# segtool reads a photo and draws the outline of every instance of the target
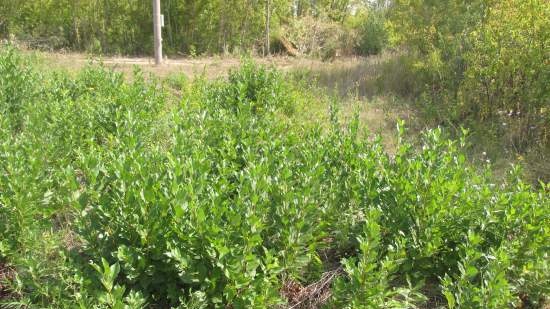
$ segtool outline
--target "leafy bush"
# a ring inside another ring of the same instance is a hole
[[[425,297],[409,288],[397,288],[391,286],[391,282],[395,280],[395,276],[399,265],[404,259],[406,255],[404,245],[404,239],[398,240],[386,249],[381,248],[381,227],[379,223],[381,213],[379,209],[373,209],[368,213],[362,236],[358,237],[360,253],[358,262],[355,258],[344,259],[342,263],[349,279],[340,278],[335,284],[334,291],[334,305],[339,308],[413,308]]]
[[[385,16],[383,11],[371,11],[362,18],[362,21],[357,30],[358,32],[358,38],[356,46],[356,52],[360,55],[367,56],[380,54],[387,45],[387,32],[385,26]]]
[[[391,41],[395,44],[404,45],[417,60],[407,68],[416,72],[418,80],[423,83],[423,95],[420,99],[434,117],[441,121],[467,125],[469,120],[488,122],[489,128],[498,137],[509,136],[509,144],[522,153],[530,146],[539,144],[548,145],[548,113],[550,76],[547,47],[550,43],[549,28],[550,5],[548,1],[445,1],[418,1],[414,3],[399,0],[395,2],[390,11],[389,28]],[[453,12],[453,17],[449,18],[448,12]]]
[[[512,142],[517,149],[524,149],[529,145],[525,142],[549,144],[550,140],[550,112],[550,55],[547,50],[550,40],[550,4],[546,1],[516,1],[500,2],[492,6],[484,23],[469,34],[468,38],[472,47],[465,56],[465,60],[468,65],[464,73],[464,79],[460,92],[466,112],[477,115],[482,119],[496,119],[499,124],[509,122],[511,126],[517,123]],[[498,126],[499,132],[508,131],[506,127]],[[502,120],[501,115],[507,115],[506,119]]]
[[[33,98],[36,91],[35,86],[37,75],[28,68],[29,62],[20,56],[13,47],[7,46],[4,51],[0,55],[0,72],[4,75],[0,82],[0,113],[10,122],[13,129],[16,130],[20,128],[25,114],[23,110],[27,101]]]
[[[393,157],[385,153],[379,138],[371,141],[364,138],[358,119],[346,126],[339,123],[336,108],[332,112],[330,126],[302,125],[297,102],[310,100],[279,72],[246,64],[225,80],[210,81],[198,80],[180,87],[182,98],[177,104],[156,81],[147,81],[138,74],[128,83],[119,74],[100,68],[90,67],[73,78],[60,74],[48,74],[40,84],[31,81],[28,89],[40,89],[31,100],[22,100],[22,128],[14,133],[5,114],[0,117],[0,226],[2,262],[17,270],[16,278],[10,281],[11,303],[57,308],[77,306],[85,308],[138,308],[146,306],[185,308],[270,308],[288,303],[280,291],[287,281],[310,283],[322,277],[324,272],[342,268],[346,272],[334,282],[331,302],[338,307],[420,307],[426,300],[421,294],[424,281],[442,285],[435,293],[446,296],[449,305],[499,308],[517,303],[540,303],[549,292],[548,245],[548,213],[550,202],[547,185],[535,190],[518,179],[516,170],[507,183],[494,185],[488,172],[480,172],[469,166],[461,152],[466,140],[451,141],[439,130],[427,131],[418,147],[403,140],[403,125],[399,126],[399,148]],[[7,67],[22,68],[2,51]],[[7,84],[7,74],[0,74],[1,84]]]

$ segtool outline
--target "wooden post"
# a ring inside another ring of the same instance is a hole
[[[153,0],[153,14],[154,34],[154,38],[155,60],[155,64],[158,65],[162,64],[163,57],[162,52],[162,34],[161,15],[161,11],[160,0]]]
[[[270,26],[271,10],[270,5],[271,0],[266,0],[266,27],[265,32],[266,30],[265,37],[265,51],[264,55],[269,57],[270,53]]]

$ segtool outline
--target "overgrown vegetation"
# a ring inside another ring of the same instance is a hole
[[[499,139],[504,146],[498,147],[501,155],[504,148],[515,155],[522,157],[534,151],[539,153],[538,158],[530,158],[533,163],[546,160],[544,153],[548,153],[550,120],[549,116],[550,98],[550,2],[537,0],[529,1],[512,0],[504,1],[417,1],[413,3],[401,0],[392,2],[388,24],[392,43],[408,48],[410,60],[402,63],[401,69],[414,72],[417,81],[411,91],[419,93],[418,100],[429,118],[453,126],[468,126],[475,130],[483,144],[490,144]],[[548,166],[545,173],[538,176],[548,180]],[[454,17],[450,18],[445,12],[452,12]]]
[[[307,45],[311,56],[351,52],[349,41],[341,37],[354,38],[356,29],[348,25],[348,21],[354,18],[355,11],[371,9],[368,2],[349,0],[269,0],[255,1],[233,0],[186,0],[182,1],[166,0],[162,2],[162,11],[165,17],[164,38],[165,52],[172,56],[228,53],[241,54],[265,54],[266,24],[268,13],[273,42],[273,52],[281,52],[280,39],[300,38],[296,45]],[[14,38],[33,48],[60,50],[65,49],[98,53],[136,55],[151,55],[153,48],[152,6],[150,1],[134,0],[101,1],[83,0],[8,0],[0,4],[0,38]],[[297,36],[299,32],[286,33],[285,29],[301,29],[304,37]],[[301,27],[314,24],[316,28]],[[339,30],[337,34],[329,32]]]
[[[119,74],[100,67],[89,67],[73,78],[63,73],[41,72],[10,47],[0,52],[0,272],[2,303],[35,307],[128,308],[271,308],[312,304],[334,308],[412,308],[432,305],[433,297],[444,298],[448,308],[498,308],[541,305],[549,292],[550,186],[542,184],[536,189],[523,182],[514,168],[505,184],[494,184],[488,169],[480,171],[468,165],[462,151],[468,139],[448,140],[440,129],[424,132],[419,145],[404,141],[404,125],[398,124],[398,149],[392,157],[383,150],[380,139],[368,140],[357,119],[348,125],[341,125],[336,104],[330,111],[330,125],[306,121],[308,108],[317,102],[277,71],[246,64],[223,81],[178,81],[179,98],[175,98],[160,81],[143,78],[138,70],[130,83]],[[324,301],[315,303],[307,293]]]

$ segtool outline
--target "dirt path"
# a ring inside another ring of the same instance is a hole
[[[158,77],[162,78],[175,74],[184,74],[189,77],[192,77],[204,74],[207,78],[214,78],[226,75],[228,71],[240,65],[242,59],[235,57],[214,57],[192,58],[165,59],[163,66],[155,66],[153,58],[105,57],[92,57],[84,54],[72,53],[41,53],[37,53],[39,58],[43,59],[45,64],[51,67],[65,69],[74,73],[91,62],[99,63],[100,62],[119,71],[127,73],[131,72],[134,66],[138,66],[146,73],[152,73]],[[330,63],[323,62],[319,60],[278,56],[263,58],[253,58],[254,61],[261,64],[273,66],[281,70],[286,71],[293,69],[307,69],[318,70],[322,68],[335,67],[352,63],[358,63],[362,60],[359,58],[352,58],[340,59]]]

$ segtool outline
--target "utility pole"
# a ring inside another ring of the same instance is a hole
[[[158,65],[162,64],[163,57],[162,52],[162,32],[161,11],[160,0],[153,0],[153,14],[154,34],[154,38],[155,60],[155,64]]]

